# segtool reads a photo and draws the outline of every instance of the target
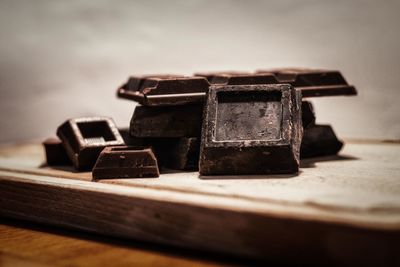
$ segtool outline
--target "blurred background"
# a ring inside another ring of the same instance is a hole
[[[307,67],[337,69],[341,71],[350,84],[355,84],[360,94],[356,97],[332,97],[313,99],[319,123],[331,123],[340,138],[365,138],[400,139],[400,106],[398,102],[400,94],[400,38],[399,34],[400,18],[400,1],[312,1],[205,1],[196,0],[168,1],[108,1],[0,0],[0,143],[10,142],[54,136],[57,127],[68,118],[83,116],[101,115],[113,117],[120,127],[128,125],[136,103],[115,98],[116,90],[131,74],[154,74],[165,73],[188,74],[198,71],[239,70],[247,71],[275,67]]]

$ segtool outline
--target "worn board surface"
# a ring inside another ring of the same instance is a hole
[[[253,258],[292,262],[316,262],[351,263],[362,262],[386,264],[399,263],[400,247],[400,144],[372,143],[351,143],[346,145],[340,156],[313,160],[303,161],[300,175],[200,177],[197,172],[170,172],[157,178],[104,180],[99,182],[91,182],[91,173],[77,173],[68,168],[55,169],[43,166],[44,156],[42,148],[39,144],[27,144],[1,147],[0,152],[0,215],[116,236],[236,255]]]

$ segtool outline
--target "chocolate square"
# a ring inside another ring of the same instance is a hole
[[[131,178],[154,177],[159,177],[159,172],[157,160],[151,148],[127,146],[110,146],[103,149],[93,169],[92,174],[93,179]]]
[[[124,145],[124,141],[118,131],[115,124],[112,119],[104,117],[87,117],[85,118],[77,118],[68,120],[57,129],[57,135],[62,141],[64,147],[75,168],[78,170],[91,170],[95,163],[101,151],[107,146]]]
[[[234,86],[222,85],[215,85],[210,87],[203,122],[199,169],[201,175],[249,174],[296,173],[299,167],[299,153],[302,134],[301,107],[301,93],[296,91],[293,87],[287,84],[275,84],[271,85],[238,85]]]

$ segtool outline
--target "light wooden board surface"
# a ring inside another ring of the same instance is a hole
[[[99,182],[91,182],[91,173],[75,173],[68,169],[54,169],[43,166],[44,156],[41,146],[37,144],[28,144],[4,147],[0,151],[0,191],[2,198],[0,205],[1,215],[59,225],[128,238],[141,239],[160,243],[235,254],[247,257],[277,260],[288,255],[293,256],[290,260],[299,260],[320,262],[329,259],[340,263],[363,259],[365,251],[376,251],[370,255],[373,259],[393,261],[395,255],[400,255],[400,145],[380,143],[351,143],[346,145],[340,156],[302,162],[301,172],[297,177],[291,175],[199,177],[198,172],[170,172],[157,178],[104,180]],[[346,252],[350,247],[354,253]]]

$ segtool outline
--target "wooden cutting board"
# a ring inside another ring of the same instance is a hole
[[[199,177],[198,172],[181,172],[169,171],[157,178],[103,180],[98,182],[91,182],[91,173],[78,173],[67,167],[51,168],[44,165],[44,153],[40,144],[32,143],[0,147],[0,216],[16,218],[88,231],[118,237],[141,240],[256,259],[293,263],[337,263],[400,264],[400,144],[376,142],[353,142],[346,145],[340,156],[303,161],[300,175],[239,176]]]

